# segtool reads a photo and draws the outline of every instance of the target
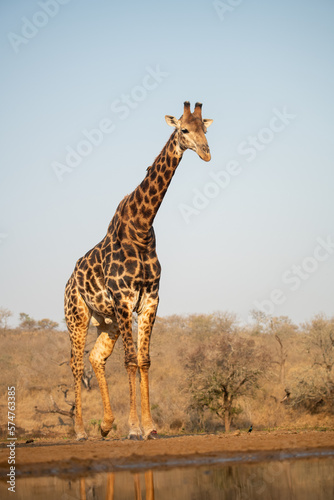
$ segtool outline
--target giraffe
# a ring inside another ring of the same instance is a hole
[[[71,341],[71,364],[74,380],[76,414],[74,427],[77,440],[87,439],[82,418],[81,381],[84,367],[83,358],[86,338],[90,320],[97,329],[97,339],[89,357],[98,382],[102,398],[104,414],[101,424],[101,437],[107,436],[114,422],[105,375],[105,365],[119,336],[122,337],[125,356],[125,366],[128,374],[130,395],[129,439],[156,439],[157,433],[150,411],[148,374],[150,365],[149,345],[152,328],[155,320],[159,299],[159,284],[161,268],[156,252],[155,236],[152,224],[177,167],[187,149],[194,150],[203,161],[210,161],[211,155],[205,134],[213,119],[202,119],[202,103],[196,103],[192,114],[190,103],[186,101],[181,119],[166,114],[165,121],[175,129],[161,152],[147,170],[146,176],[136,189],[121,201],[109,225],[106,236],[95,246],[79,259],[65,289],[65,317]],[[136,392],[136,371],[140,373],[141,427],[137,413]],[[132,335],[132,316],[135,311],[138,316],[138,338],[136,351]]]

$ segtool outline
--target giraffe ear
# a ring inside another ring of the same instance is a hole
[[[179,128],[180,124],[180,120],[179,120],[172,116],[168,115],[166,115],[165,118],[167,124],[172,127]]]
[[[203,122],[206,128],[207,128],[213,123],[213,119],[203,119]]]

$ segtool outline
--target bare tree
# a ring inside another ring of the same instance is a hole
[[[313,364],[322,368],[326,374],[326,378],[330,381],[332,380],[332,375],[334,364],[334,318],[328,320],[322,313],[314,317],[310,322],[305,324],[304,327],[309,336],[309,343],[310,351],[313,355]]]
[[[8,309],[0,307],[0,328],[7,329],[8,323],[9,318],[13,316],[13,313]]]
[[[47,318],[45,318],[38,321],[36,327],[40,330],[53,330],[57,328],[58,328],[59,324],[58,323]]]
[[[285,381],[285,367],[288,354],[287,355],[287,350],[283,344],[283,341],[281,337],[277,334],[275,334],[275,338],[279,345],[279,349],[278,354],[279,360],[273,360],[273,364],[274,363],[278,364],[280,369],[279,376],[279,380],[282,385]]]
[[[287,342],[289,338],[295,332],[297,328],[288,317],[284,316],[274,317],[270,318],[269,325],[268,324],[270,333],[274,335],[274,337],[278,344],[277,349],[277,358],[272,361],[273,363],[278,364],[279,368],[279,380],[281,384],[285,384],[286,369],[286,365],[288,354]]]
[[[62,384],[63,385],[57,386],[60,388],[64,395],[65,403],[70,406],[70,410],[66,410],[59,408],[58,404],[55,401],[52,395],[50,393],[50,399],[52,406],[50,407],[46,410],[42,410],[35,406],[35,411],[38,413],[46,414],[47,413],[56,413],[65,416],[69,417],[74,420],[75,412],[75,405],[74,401],[68,401],[67,398],[67,394],[69,390],[67,387]]]
[[[311,413],[316,413],[328,403],[329,407],[333,406],[333,398],[334,394],[333,385],[329,386],[325,383],[324,379],[316,371],[304,370],[294,382],[291,389],[291,395],[287,401],[284,402],[295,409],[305,410]]]
[[[334,411],[334,318],[329,319],[322,314],[318,314],[311,321],[303,325],[307,336],[306,344],[307,352],[310,358],[310,363],[308,368],[296,374],[294,384],[291,388],[291,394],[290,403],[292,407],[305,409],[313,413],[324,407],[330,411]]]
[[[186,367],[189,372],[189,385],[195,405],[198,409],[208,409],[225,422],[225,431],[229,432],[233,415],[241,411],[236,405],[237,399],[241,396],[253,397],[260,377],[270,362],[269,356],[263,347],[257,346],[253,340],[244,338],[237,334],[228,334],[224,333],[218,340],[207,344],[203,342],[192,352],[187,356]]]
[[[36,327],[36,321],[27,314],[25,313],[20,313],[19,317],[20,319],[19,329],[20,328],[26,330],[34,330]]]
[[[277,346],[276,356],[271,362],[279,366],[279,381],[283,384],[285,383],[286,369],[286,365],[288,354],[287,342],[289,338],[298,329],[287,316],[273,317],[265,314],[264,312],[252,309],[251,314],[255,324],[253,328],[253,332],[259,334],[269,334],[273,335],[278,345]]]
[[[269,316],[265,313],[263,311],[256,309],[250,310],[250,314],[254,322],[253,333],[259,334],[262,333],[266,333],[267,328],[270,321],[270,316]]]
[[[19,318],[20,316],[20,321],[19,328],[27,330],[53,330],[57,328],[58,328],[59,324],[56,322],[48,318],[44,318],[40,320],[37,321],[29,316],[28,314],[24,313],[20,313]]]

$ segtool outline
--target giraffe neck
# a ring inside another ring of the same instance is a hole
[[[176,137],[176,131],[174,131],[164,147],[151,166],[147,169],[147,173],[144,179],[141,183],[128,197],[126,201],[128,220],[132,226],[144,232],[150,229],[177,167],[181,160],[184,150],[181,150]]]

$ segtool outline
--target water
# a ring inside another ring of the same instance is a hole
[[[196,467],[186,467],[161,470],[154,469],[141,472],[131,472],[101,473],[90,476],[61,478],[56,477],[26,478],[16,479],[16,493],[8,493],[6,482],[0,481],[0,499],[13,498],[19,500],[24,499],[45,500],[88,500],[92,499],[107,500],[207,500],[306,500],[334,500],[334,456],[324,458],[296,459],[258,463],[247,463],[223,465],[211,465]]]

